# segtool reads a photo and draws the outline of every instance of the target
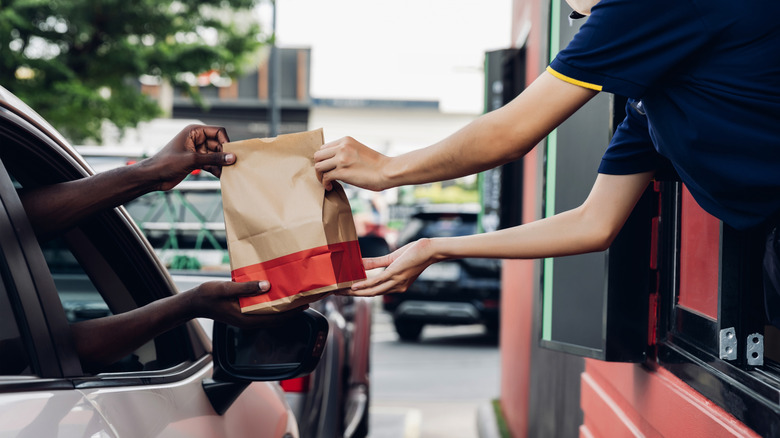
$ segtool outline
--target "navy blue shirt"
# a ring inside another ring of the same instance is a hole
[[[628,105],[627,117],[617,130],[603,158],[599,173],[630,174],[656,169],[663,160],[658,155],[668,158],[701,207],[735,228],[745,228],[759,224],[780,210],[780,22],[774,12],[776,5],[773,0],[752,0],[748,3],[722,0],[601,0],[566,49],[560,52],[547,69],[554,75],[573,84],[626,96],[642,103],[644,115]]]

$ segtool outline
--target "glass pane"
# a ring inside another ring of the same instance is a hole
[[[75,323],[86,320],[110,316],[112,313],[102,294],[74,255],[64,239],[60,238],[43,243],[41,247],[54,281],[69,323]],[[107,372],[141,371],[149,369],[150,365],[155,363],[157,358],[154,342],[150,341],[131,354],[114,364],[100,371]]]
[[[66,244],[63,239],[59,238],[44,243],[41,248],[50,270],[59,294],[60,299],[67,316],[68,322],[72,323],[111,315],[111,311],[98,290]]]
[[[718,296],[720,245],[720,221],[703,210],[695,201],[687,189],[683,187],[681,221],[680,264],[680,280],[678,305],[716,321],[718,317]]]
[[[219,180],[203,178],[199,180],[186,180],[170,192],[158,192],[150,193],[128,203],[124,206],[152,245],[160,259],[173,271],[196,271],[221,272],[228,276],[230,270]]]
[[[9,300],[4,286],[0,286],[0,376],[5,375],[31,375],[32,371],[29,362],[29,356],[22,338]]]

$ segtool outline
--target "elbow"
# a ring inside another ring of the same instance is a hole
[[[617,236],[622,226],[615,223],[600,215],[589,215],[587,211],[579,211],[582,216],[582,236],[581,241],[583,244],[582,252],[597,252],[607,250],[611,245]]]
[[[618,233],[605,232],[601,231],[603,232],[597,233],[593,236],[591,236],[591,240],[590,244],[591,248],[589,252],[596,252],[608,250]]]

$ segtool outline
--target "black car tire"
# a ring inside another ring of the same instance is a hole
[[[414,321],[398,320],[394,320],[395,329],[401,340],[409,342],[415,342],[419,340],[424,325],[422,322]]]

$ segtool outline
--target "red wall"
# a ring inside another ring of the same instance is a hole
[[[660,366],[650,370],[636,364],[611,363],[588,359],[581,381],[581,404],[584,414],[584,423],[580,429],[580,437],[674,437],[697,438],[735,437],[759,437],[753,431]]]
[[[522,438],[527,435],[529,392],[531,342],[535,342],[532,338],[531,332],[533,317],[533,299],[537,285],[534,274],[536,261],[528,260],[508,260],[503,262],[501,338],[500,345],[502,354],[501,407],[513,437]],[[526,46],[527,60],[526,78],[528,83],[532,82],[547,65],[540,62],[542,58],[541,52],[547,45],[542,42],[542,37],[546,39],[547,27],[540,24],[543,16],[539,0],[514,0],[513,17],[512,44],[516,43],[521,34],[527,31],[527,24],[531,25]],[[530,222],[539,218],[540,202],[538,196],[537,165],[538,155],[535,149],[524,158],[523,203],[523,222]]]

